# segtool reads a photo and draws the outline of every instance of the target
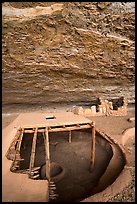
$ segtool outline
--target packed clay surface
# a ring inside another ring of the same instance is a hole
[[[127,158],[127,164],[124,170],[121,174],[112,185],[112,189],[108,187],[106,190],[102,191],[102,193],[98,194],[98,190],[99,189],[95,190],[96,194],[91,196],[90,195],[91,192],[87,193],[88,201],[98,201],[100,196],[104,193],[106,196],[101,198],[103,199],[107,201],[107,200],[111,200],[120,198],[123,199],[119,196],[115,197],[117,194],[120,195],[126,191],[128,195],[128,193],[126,189],[131,186],[133,186],[130,192],[132,192],[132,197],[127,199],[134,201],[134,173],[133,175],[134,169],[134,138],[132,135],[132,138],[128,137],[128,141],[132,141],[129,143],[125,143],[124,148],[125,153]],[[83,171],[80,167],[77,163],[81,160],[82,162],[86,162],[86,160],[83,160],[82,157],[85,148],[80,148],[81,144],[80,143],[80,138],[78,141],[77,133],[74,133],[74,138],[72,138],[72,143],[69,145],[67,136],[63,135],[64,139],[62,138],[64,144],[64,148],[57,148],[62,144],[58,141],[53,141],[56,140],[61,140],[61,138],[59,137],[53,137],[52,135],[51,147],[50,145],[51,150],[51,154],[52,160],[57,162],[65,169],[65,173],[67,176],[66,169],[72,164],[71,162],[69,166],[69,161],[73,160],[74,158],[73,165],[75,165],[75,172],[77,172],[81,169],[81,171]],[[105,132],[109,135],[117,142],[118,141],[120,145],[122,142],[122,135],[127,128],[133,128],[134,126],[134,122],[132,123],[128,121],[128,118],[133,117],[134,117],[134,111],[133,110],[127,112],[127,116],[110,116],[108,117],[104,116],[96,117],[98,116],[88,117],[90,120],[94,120],[96,122],[96,126],[103,132]],[[6,127],[8,123],[9,125],[10,123],[9,128],[13,120],[19,113],[15,112],[17,113],[13,113],[7,114],[8,113],[3,113],[3,127]],[[83,187],[80,188],[81,184],[79,185],[79,182],[82,183],[82,180],[75,182],[75,179],[71,176],[70,183],[74,185],[79,186],[79,189],[77,192],[81,192],[82,188]],[[62,188],[63,183],[67,178],[66,176],[66,179],[62,180],[57,184],[58,188],[58,191]],[[66,167],[64,162],[63,164],[63,159],[59,159],[64,156],[65,156],[65,158],[69,158],[69,160],[66,164],[68,165]],[[104,180],[107,175],[107,174],[103,177],[102,178],[99,185],[100,185],[100,189],[102,188],[102,184],[100,183],[104,183]],[[119,187],[120,192],[119,193],[115,187],[115,185],[120,185],[117,183],[122,183]],[[60,152],[60,156],[56,154],[56,149],[64,151],[65,152]],[[85,179],[85,172],[83,172],[83,176],[79,179]],[[119,181],[122,176],[127,179],[122,180],[124,181]],[[73,153],[74,150],[73,145],[76,147],[77,151]],[[84,136],[86,144],[89,145],[89,143]],[[76,154],[81,155],[79,158],[81,158],[79,161]],[[63,199],[67,198],[68,194],[64,194],[64,198]],[[76,195],[76,201],[77,199],[82,201],[82,198],[79,197],[79,198],[78,199]],[[70,147],[72,146],[73,151],[70,148],[70,152],[68,147]],[[59,112],[63,114],[63,110]],[[44,110],[39,111],[44,113]],[[121,124],[120,126],[116,125],[120,123]],[[99,151],[98,146],[96,151]],[[67,149],[65,151],[65,147],[66,145]],[[60,196],[58,199],[62,199]],[[29,109],[30,114],[31,116],[31,112]],[[111,191],[113,189],[113,194]],[[72,175],[75,175],[74,172]],[[110,197],[110,192],[111,192],[111,196]],[[82,140],[82,136],[81,134],[81,138]],[[67,157],[68,155],[71,157]],[[71,200],[71,196],[69,199]],[[2,130],[7,129],[5,128]],[[6,137],[5,135],[2,136]],[[112,162],[114,162],[113,159]],[[84,199],[85,194],[83,198]],[[50,114],[50,109],[49,112]],[[33,114],[35,113],[34,111]],[[114,125],[115,122],[115,127]],[[5,137],[4,140],[6,139]],[[80,145],[79,147],[77,146]],[[38,147],[41,148],[43,147]],[[129,151],[130,148],[130,153]],[[71,158],[72,155],[72,160]],[[65,179],[65,174],[64,177]],[[69,188],[68,191],[69,193]]]

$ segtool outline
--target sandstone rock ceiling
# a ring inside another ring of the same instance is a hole
[[[135,68],[135,2],[104,2],[100,3],[82,2],[77,2],[73,3],[69,2],[18,2],[5,2],[2,6],[2,93],[3,105],[8,104],[49,104],[53,102],[61,103],[62,102],[75,102],[82,101],[87,102],[100,96],[107,98],[112,98],[124,95],[127,97],[129,103],[135,100],[134,86]]]

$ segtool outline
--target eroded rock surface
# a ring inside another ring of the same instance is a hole
[[[98,97],[112,98],[124,95],[127,97],[128,103],[134,102],[135,98],[134,89],[134,63],[135,57],[134,53],[135,49],[135,25],[135,2],[106,2],[102,3],[78,2],[73,3],[69,2],[18,2],[5,2],[2,6],[2,55],[3,101],[3,105],[8,104],[48,104],[52,102],[74,102],[83,101],[87,102]]]

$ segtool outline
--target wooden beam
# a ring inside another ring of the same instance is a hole
[[[95,129],[95,122],[92,123],[91,136],[91,160],[90,171],[93,171],[94,167],[95,159],[95,138],[96,140],[95,135],[96,135],[95,132],[96,134]]]
[[[88,124],[84,125],[86,124],[82,125],[82,124],[79,126],[75,125],[77,126],[71,126],[67,127],[67,126],[64,128],[57,128],[59,127],[55,128],[50,128],[52,129],[48,131],[51,132],[56,132],[69,131],[74,130],[87,129],[92,127],[90,126],[92,125]]]
[[[31,134],[35,132],[34,130],[26,130],[28,129],[24,130],[24,133],[28,133]],[[41,131],[44,132],[44,129]],[[39,129],[38,132],[40,132]]]
[[[71,135],[72,137],[71,131],[70,129],[69,134],[69,142],[70,144],[72,140]]]
[[[12,171],[16,171],[19,167],[20,169],[20,161],[25,159],[21,159],[20,154],[21,143],[22,141],[24,129],[22,129],[19,136],[19,139],[17,139],[17,144],[16,148],[13,162],[10,169]]]
[[[48,180],[50,181],[50,158],[49,145],[49,139],[48,128],[46,128],[46,175]]]
[[[15,149],[15,145],[21,134],[21,129],[20,127],[17,131],[17,133],[16,133],[14,138],[10,145],[10,146],[6,154],[7,159],[8,157],[8,156],[10,153],[10,151],[12,148]]]
[[[59,132],[68,131],[75,130],[86,129],[91,128],[91,124],[88,124],[84,125],[86,124],[82,124],[78,126],[77,125],[73,126],[66,127],[68,126],[62,127],[48,127],[48,132]],[[25,133],[34,133],[34,130],[29,130],[25,129],[24,132]],[[44,133],[45,132],[45,128],[43,127],[42,129],[38,129],[38,132]]]
[[[30,161],[29,170],[29,174],[31,178],[31,173],[34,166],[35,156],[36,145],[37,135],[37,130],[39,129],[36,128],[34,133],[32,145],[31,154]]]
[[[49,182],[50,180],[50,159],[49,144],[49,140],[48,127],[46,127],[45,133],[43,133],[44,138],[45,150],[46,156],[45,154],[46,158],[46,176]]]
[[[102,132],[97,128],[96,127],[96,131],[106,140],[110,143],[113,144],[113,142]]]
[[[17,141],[16,151],[14,161],[14,163],[17,159],[18,162],[19,167],[20,165],[20,160],[21,162],[20,154],[20,150],[23,137],[24,129],[23,130],[22,128],[21,133],[18,140]],[[14,164],[13,163],[13,165],[14,165]]]
[[[18,141],[16,149],[16,152],[20,154],[20,150],[23,137],[24,131],[24,129],[21,130],[21,135],[19,136],[19,140],[16,141]]]

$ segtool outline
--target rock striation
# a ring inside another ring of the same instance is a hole
[[[44,2],[4,2],[2,6],[2,93],[3,105],[18,104],[23,105],[60,103],[75,102],[88,102],[97,97],[112,98],[119,97],[122,95],[126,96],[128,103],[134,103],[135,99],[135,85],[134,87],[135,78],[135,2]]]

